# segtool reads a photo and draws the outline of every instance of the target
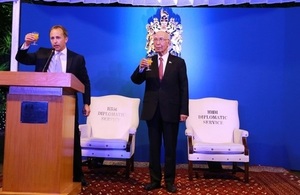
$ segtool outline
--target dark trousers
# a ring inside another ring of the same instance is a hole
[[[80,135],[78,119],[78,111],[77,100],[76,102],[75,111],[75,115],[74,132],[74,145],[73,162],[73,181],[76,182],[81,182],[81,178],[83,177],[82,168],[82,158],[80,140]]]
[[[161,115],[159,108],[158,107],[154,116],[151,120],[147,121],[148,131],[150,155],[149,160],[149,168],[150,172],[151,182],[155,182],[160,183],[162,178],[161,158],[161,146],[163,140],[165,152],[164,173],[164,177],[165,183],[169,183],[173,184],[175,180],[176,164],[176,150],[178,133],[179,125],[179,121],[176,123],[172,123],[163,121]]]

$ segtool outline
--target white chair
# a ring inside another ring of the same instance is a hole
[[[139,122],[139,110],[140,98],[133,98],[117,95],[106,95],[108,96],[91,97],[91,112],[87,119],[87,123],[79,126],[81,133],[81,140],[82,156],[88,159],[95,158],[101,158],[113,160],[126,160],[126,176],[128,179],[130,171],[134,171],[135,136]]]
[[[244,172],[244,181],[249,183],[249,150],[247,144],[248,131],[240,129],[238,110],[238,101],[234,100],[230,100],[213,97],[207,97],[209,98],[195,99],[189,99],[189,116],[186,122],[186,129],[185,133],[187,137],[188,157],[188,169],[189,179],[192,180],[193,174],[196,169],[205,169],[204,166],[193,167],[193,163],[201,164],[204,162],[219,162],[222,164],[232,164],[232,168],[224,170],[226,171],[232,171],[233,175],[236,172]],[[243,163],[244,168],[238,166],[238,163]]]

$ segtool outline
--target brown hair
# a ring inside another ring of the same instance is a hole
[[[66,28],[61,25],[55,25],[50,29],[49,33],[50,32],[54,29],[61,29],[63,31],[63,35],[66,37],[68,37],[68,33],[66,29]]]

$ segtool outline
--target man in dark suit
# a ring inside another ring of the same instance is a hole
[[[143,187],[148,191],[161,187],[162,174],[161,171],[161,146],[163,141],[165,151],[164,174],[164,179],[167,191],[172,193],[176,192],[175,178],[176,166],[176,149],[179,126],[179,122],[187,120],[188,114],[188,103],[189,99],[188,92],[188,81],[185,62],[182,58],[169,54],[170,36],[167,32],[160,31],[153,34],[154,47],[157,54],[151,58],[152,62],[150,69],[146,68],[149,66],[147,59],[142,59],[139,65],[132,75],[131,80],[136,84],[140,84],[146,82],[141,119],[147,121],[148,130],[150,155],[149,160],[149,166],[151,182]]]
[[[88,116],[90,112],[90,96],[91,98],[90,82],[89,78],[85,64],[85,60],[83,56],[72,51],[66,48],[66,44],[68,41],[68,32],[64,27],[60,25],[55,25],[50,30],[50,39],[52,48],[40,48],[34,53],[28,53],[28,50],[31,44],[35,41],[37,41],[37,37],[36,37],[31,33],[26,34],[25,41],[18,51],[16,55],[16,60],[21,63],[27,65],[35,65],[35,72],[57,72],[57,69],[52,69],[59,64],[59,68],[60,72],[72,73],[83,83],[85,87],[85,91],[83,94],[83,107],[82,112],[84,116]],[[80,134],[78,124],[79,124],[78,119],[77,96],[76,97],[75,119],[74,142],[73,182],[80,182],[84,185],[88,185],[83,176],[81,164],[82,162],[80,140]]]

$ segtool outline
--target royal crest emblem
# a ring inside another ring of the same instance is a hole
[[[165,31],[169,33],[170,35],[171,40],[171,44],[169,48],[169,52],[174,55],[178,56],[182,55],[181,54],[182,34],[183,30],[180,17],[178,14],[174,14],[171,8],[161,8],[157,10],[156,14],[151,17],[148,19],[148,23],[146,26],[147,31],[147,35],[146,40],[147,40],[145,50],[146,48],[147,53],[147,57],[153,56],[155,54],[154,47],[153,37],[152,35],[158,31]]]

